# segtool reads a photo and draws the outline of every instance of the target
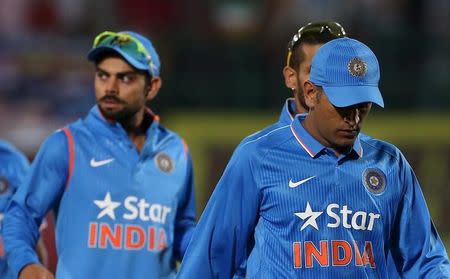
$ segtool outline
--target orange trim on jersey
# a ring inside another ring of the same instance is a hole
[[[185,140],[183,139],[182,138],[183,149],[186,156],[187,156],[189,152],[189,148]]]
[[[72,134],[68,128],[66,127],[62,129],[66,136],[68,141],[69,162],[69,167],[68,174],[66,182],[65,190],[66,190],[68,186],[73,172],[74,164],[74,142]]]
[[[292,132],[294,136],[306,152],[312,157],[316,156],[315,155],[315,153],[309,148],[308,147],[301,139],[299,135],[298,135],[293,127],[292,123],[290,126]]]
[[[150,108],[146,107],[145,110],[146,113],[152,116],[153,121],[160,122],[160,119],[159,115],[155,114]]]

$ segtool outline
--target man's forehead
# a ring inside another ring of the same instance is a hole
[[[110,58],[106,58],[99,62],[96,66],[97,70],[99,70],[113,74],[128,74],[133,73],[137,74],[140,72],[125,61],[125,60],[119,57],[108,57]]]

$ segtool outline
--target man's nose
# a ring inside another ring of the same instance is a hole
[[[360,118],[360,110],[357,108],[351,108],[353,109],[349,109],[345,115],[344,120],[346,120],[349,124],[353,125],[357,125],[359,124],[361,119]]]
[[[107,80],[105,89],[107,93],[113,94],[117,94],[118,92],[118,79],[114,77],[112,77]]]

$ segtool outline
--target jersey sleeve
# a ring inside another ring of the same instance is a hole
[[[175,239],[174,243],[175,247],[175,258],[181,261],[184,255],[195,228],[196,215],[195,198],[194,177],[191,157],[189,152],[186,150],[187,162],[186,179],[183,196],[179,203],[179,208],[177,209],[177,213],[175,227]]]
[[[25,176],[29,170],[30,166],[28,159],[18,150],[12,147],[8,152],[7,156],[5,156],[5,162],[2,162],[6,168],[5,173],[3,173],[7,176],[8,180],[11,184],[13,191],[16,191],[17,189],[22,183]]]
[[[403,157],[401,174],[405,191],[403,199],[400,203],[400,209],[397,215],[397,221],[393,242],[394,249],[392,252],[397,269],[403,278],[450,278],[450,268],[448,256],[444,246],[436,230],[432,221],[423,195],[418,181],[411,168]]]
[[[9,264],[16,276],[25,265],[32,263],[38,263],[39,261],[35,251],[36,242],[39,236],[39,226],[42,220],[51,207],[55,206],[63,193],[67,177],[68,169],[68,148],[66,136],[61,130],[48,137],[41,147],[31,166],[30,171],[25,178],[23,183],[19,188],[13,197],[11,202],[7,209],[6,216],[4,222],[4,232],[5,248]]]
[[[258,219],[259,195],[253,166],[245,151],[240,148],[233,156],[225,170],[206,207],[195,230],[192,238],[182,262],[178,278],[195,278],[201,274],[202,278],[233,278],[247,258],[253,247],[253,236],[255,225]]]

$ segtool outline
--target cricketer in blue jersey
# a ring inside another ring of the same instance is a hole
[[[378,62],[372,51],[359,41],[347,38],[339,38],[324,44],[314,56],[309,81],[305,82],[303,89],[309,111],[308,115],[297,115],[291,124],[276,128],[239,146],[233,155],[201,217],[182,263],[178,278],[192,278],[197,274],[202,274],[202,278],[234,278],[243,262],[247,261],[247,278],[390,278],[387,256],[390,252],[398,273],[403,278],[450,278],[450,267],[447,253],[433,225],[419,184],[407,160],[394,145],[358,134],[373,103],[384,106],[378,84],[380,75]]]
[[[311,22],[299,28],[288,43],[286,64],[283,70],[283,74],[286,87],[292,91],[293,97],[287,99],[280,113],[279,120],[275,123],[249,136],[242,141],[241,145],[247,142],[255,139],[281,126],[290,125],[296,114],[307,113],[309,109],[307,108],[303,92],[303,85],[309,78],[311,67],[312,58],[320,46],[333,39],[345,37],[347,33],[340,23],[333,21],[320,21],[318,22]],[[390,278],[397,278],[398,276],[395,265],[392,260],[392,256],[389,252],[387,262],[389,270]],[[235,276],[245,278],[246,268],[246,262],[236,272]],[[362,132],[360,135],[365,136]]]
[[[291,90],[293,97],[287,99],[283,107],[278,121],[275,123],[251,135],[242,141],[240,145],[244,144],[279,127],[287,125],[291,123],[296,114],[303,113],[307,113],[308,109],[305,103],[303,91],[300,85],[309,79],[312,57],[320,46],[333,39],[346,36],[346,32],[342,26],[338,23],[333,21],[323,21],[319,22],[312,22],[305,25],[298,29],[288,44],[286,64],[283,70],[283,74],[286,87]],[[246,268],[246,262],[244,261],[239,269],[235,273],[235,277],[240,277],[245,278]]]
[[[4,212],[12,196],[16,191],[23,179],[29,169],[29,163],[26,157],[10,143],[0,139],[0,278],[14,278],[10,268],[9,269],[6,261],[2,236],[2,222],[4,218]]]
[[[179,136],[161,125],[157,117],[144,105],[154,97],[161,86],[159,58],[151,42],[146,38],[134,32],[104,32],[97,36],[88,57],[96,66],[95,87],[97,103],[85,118],[75,122],[49,136],[40,149],[22,188],[14,196],[5,220],[5,237],[8,260],[15,274],[23,278],[53,278],[52,274],[40,266],[32,249],[37,237],[37,227],[47,211],[53,209],[57,212],[56,223],[56,244],[58,259],[55,277],[60,278],[174,278],[176,273],[176,260],[181,260],[187,247],[195,222],[194,188],[191,158],[187,146]]]

